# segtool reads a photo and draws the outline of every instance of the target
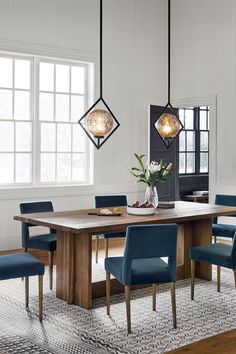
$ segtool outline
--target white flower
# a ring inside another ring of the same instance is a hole
[[[159,162],[153,161],[152,160],[148,168],[150,172],[150,173],[154,173],[158,171],[160,171],[161,166],[159,166],[161,165],[157,163]]]

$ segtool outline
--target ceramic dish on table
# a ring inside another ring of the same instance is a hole
[[[135,207],[127,206],[127,212],[128,214],[137,215],[151,215],[155,214],[156,209],[155,207],[145,208],[141,208],[141,207],[139,208]]]

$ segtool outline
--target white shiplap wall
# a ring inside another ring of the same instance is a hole
[[[122,125],[99,152],[95,152],[95,185],[91,187],[31,188],[15,190],[0,190],[0,250],[20,247],[20,226],[18,222],[12,220],[13,215],[17,213],[19,201],[28,200],[52,199],[56,210],[73,209],[93,206],[93,198],[96,193],[127,193],[130,200],[142,197],[143,189],[134,184],[125,167],[132,165],[134,152],[147,153],[148,115],[148,104],[165,103],[166,67],[166,0],[104,0],[104,96]],[[48,55],[94,60],[96,64],[96,79],[98,74],[97,70],[99,43],[99,0],[0,0],[0,50],[11,50]]]
[[[197,101],[197,97],[206,97],[210,95],[217,97],[217,113],[213,118],[215,119],[214,126],[217,130],[217,138],[215,148],[210,151],[212,158],[216,159],[216,163],[210,164],[211,184],[211,196],[213,197],[215,193],[223,193],[236,194],[236,141],[235,137],[236,125],[235,103],[236,97],[236,0],[230,0],[222,1],[220,0],[178,0],[173,2],[173,62],[172,81],[174,95],[176,99],[187,99],[193,96]],[[214,135],[212,139],[216,138]]]

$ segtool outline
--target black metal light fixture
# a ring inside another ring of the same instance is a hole
[[[168,101],[166,105],[158,117],[154,124],[154,127],[161,138],[167,149],[169,148],[183,128],[183,126],[175,110],[172,106],[170,102],[170,63],[171,55],[170,57],[171,28],[170,23],[171,25],[171,0],[168,0]]]
[[[80,119],[78,122],[97,149],[99,149],[121,124],[118,121],[103,98],[103,35],[103,0],[100,0],[100,95],[98,99]]]

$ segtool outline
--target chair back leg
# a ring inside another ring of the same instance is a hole
[[[191,300],[194,300],[194,293],[195,277],[195,261],[193,260],[191,260]]]
[[[221,267],[217,265],[217,291],[220,292],[221,282]]]
[[[39,304],[39,321],[42,322],[43,316],[43,277],[44,276],[40,275],[38,277],[38,290],[39,298],[38,300]]]
[[[53,267],[54,255],[54,251],[50,251],[49,253],[48,251],[49,263],[49,285],[51,291],[53,287]]]
[[[29,277],[25,277],[25,305],[27,309],[29,306]]]
[[[175,286],[175,282],[171,283],[171,294],[172,310],[173,324],[173,328],[175,329],[177,328],[176,311],[176,303]]]
[[[107,311],[107,315],[110,315],[110,273],[108,272],[106,272],[106,299]]]
[[[130,301],[130,286],[125,286],[125,293],[126,307],[127,323],[127,330],[128,334],[131,334],[131,318]]]
[[[152,284],[152,307],[153,311],[156,311],[156,294],[157,286],[156,284]]]

